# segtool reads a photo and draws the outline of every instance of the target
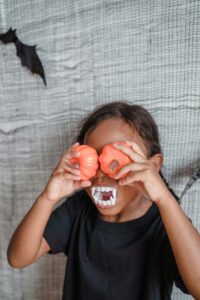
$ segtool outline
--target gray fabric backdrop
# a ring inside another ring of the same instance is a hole
[[[198,0],[128,0],[107,0],[102,1],[92,0],[60,0],[54,1],[40,0],[0,0],[0,32],[6,32],[10,26],[17,29],[18,36],[25,43],[32,45],[37,44],[37,50],[45,68],[47,83],[46,89],[40,77],[21,66],[13,44],[5,45],[0,43],[0,165],[1,169],[0,188],[0,300],[56,300],[61,298],[65,259],[62,254],[54,256],[47,255],[35,264],[22,270],[13,269],[7,264],[6,251],[9,240],[14,230],[45,185],[52,170],[59,160],[61,153],[70,145],[77,130],[77,123],[83,116],[97,105],[113,100],[128,100],[144,106],[152,113],[159,126],[163,150],[165,158],[163,172],[173,189],[180,195],[194,169],[200,165],[200,136],[199,132],[200,120],[200,5]],[[200,210],[199,198],[200,182],[196,181],[182,199],[182,206],[197,228],[200,228],[199,214]],[[173,299],[191,299],[174,288]]]

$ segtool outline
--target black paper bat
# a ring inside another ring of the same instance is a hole
[[[196,180],[200,179],[200,168],[198,167],[194,169],[192,174],[188,181],[188,182],[185,187],[180,197],[180,200],[183,196],[190,188],[196,181]]]
[[[14,30],[13,31],[11,27],[6,33],[2,34],[0,34],[0,39],[4,44],[13,43],[15,44],[17,52],[17,56],[20,58],[22,65],[28,67],[28,68],[32,73],[36,73],[40,75],[43,80],[43,81],[46,86],[46,82],[44,70],[41,62],[36,52],[36,45],[32,46],[26,45],[21,42],[18,38],[16,34],[16,29]]]

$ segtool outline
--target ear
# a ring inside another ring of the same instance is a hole
[[[159,172],[161,167],[163,164],[163,158],[162,154],[156,154],[149,158],[149,159],[153,164],[156,168],[157,172]]]

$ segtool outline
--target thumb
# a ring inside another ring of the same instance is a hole
[[[75,187],[75,189],[78,189],[88,187],[92,185],[91,181],[87,180],[82,180],[84,181],[79,181],[74,183]]]
[[[143,184],[139,182],[136,182],[136,181],[132,183],[129,184],[134,187],[138,190],[144,195],[142,196],[149,197],[147,192]]]

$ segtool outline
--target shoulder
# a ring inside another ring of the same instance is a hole
[[[71,224],[78,218],[85,213],[90,211],[96,207],[85,190],[82,189],[72,194],[63,200],[54,210],[51,215],[51,220],[55,222],[59,222],[63,223],[70,222]]]
[[[79,190],[79,191],[69,196],[52,212],[50,217],[45,228],[43,235],[48,244],[51,249],[51,253],[56,253],[63,252],[67,255],[68,251],[68,247],[72,231],[76,232],[78,230],[78,226],[75,224],[79,225],[82,219],[86,217],[94,204],[93,205],[92,201],[84,190]]]
[[[93,202],[92,201],[89,196],[85,190],[80,190],[69,196],[67,197],[61,206],[65,209],[69,210],[69,211],[73,212],[74,215],[76,215],[80,212],[84,210],[89,210],[93,208],[94,206]]]

